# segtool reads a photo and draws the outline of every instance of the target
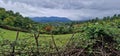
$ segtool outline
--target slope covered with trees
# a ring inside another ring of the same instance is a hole
[[[18,12],[14,13],[14,12],[10,10],[6,11],[4,8],[0,8],[0,25],[3,26],[11,26],[7,28],[14,27],[24,29],[30,29],[32,26],[32,24],[36,23],[34,22],[30,19],[28,17],[24,17]]]
[[[101,18],[97,18],[97,17],[94,19],[83,21],[73,21],[66,23],[59,23],[61,22],[57,23],[56,22],[54,23],[55,22],[51,23],[38,23],[33,21],[29,18],[28,17],[24,17],[19,13],[18,12],[14,13],[14,12],[10,10],[6,11],[4,8],[0,8],[0,27],[6,28],[12,30],[29,31],[28,30],[30,31],[35,30],[33,31],[38,31],[38,29],[41,33],[45,33],[48,34],[48,32],[46,28],[51,28],[53,34],[66,34],[75,32],[79,32],[82,30],[78,28],[82,27],[80,26],[84,26],[88,24],[101,24],[105,25],[107,24],[111,25],[115,25],[119,28],[120,26],[120,22],[119,24],[120,20],[120,14],[116,15],[115,13],[115,15],[110,17],[110,16],[105,17]]]

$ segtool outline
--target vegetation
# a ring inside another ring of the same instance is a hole
[[[17,12],[15,13],[12,11],[11,10],[7,11],[3,8],[0,8],[0,22],[1,20],[0,25],[2,26],[6,25],[14,27],[19,27],[25,29],[30,29],[31,28],[31,24],[35,23],[27,17],[22,17],[24,16],[20,15],[21,14]]]
[[[17,31],[17,30],[26,32],[30,32],[34,30],[35,31],[40,30],[40,33],[44,33],[48,34],[48,33],[45,29],[45,28],[50,26],[54,28],[53,33],[56,34],[67,34],[71,32],[69,31],[73,31],[72,30],[71,26],[61,23],[56,24],[52,23],[47,23],[49,24],[43,23],[38,23],[33,21],[29,18],[28,17],[24,17],[21,15],[19,15],[21,14],[17,12],[15,13],[12,11],[11,10],[7,11],[3,8],[0,8],[0,27],[6,29],[13,30]],[[62,29],[63,28],[65,29]]]
[[[120,54],[120,15],[115,15],[111,17],[108,16],[101,19],[97,18],[95,19],[89,20],[82,22],[61,23],[59,24],[45,24],[33,22],[30,20],[29,22],[29,19],[25,19],[26,17],[23,17],[19,14],[20,15],[18,16],[23,18],[19,19],[17,19],[16,16],[18,15],[18,12],[17,15],[13,13],[14,14],[9,13],[2,8],[0,10],[1,13],[0,16],[1,21],[0,24],[4,26],[8,25],[12,27],[15,27],[18,22],[16,23],[15,24],[14,19],[19,20],[17,21],[21,20],[20,23],[22,25],[16,26],[19,28],[27,29],[28,23],[32,24],[28,27],[30,32],[28,33],[17,31],[13,31],[2,29],[0,29],[0,55],[3,56],[18,56],[16,55],[23,56],[51,56],[72,56],[119,56]],[[9,15],[9,14],[13,16],[14,15],[15,15],[12,19],[10,16],[6,16],[7,14]],[[60,34],[58,35],[53,35],[55,34]],[[24,22],[24,18],[25,20]]]

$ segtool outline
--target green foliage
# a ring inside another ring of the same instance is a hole
[[[55,26],[57,25],[53,25],[48,24],[42,25],[44,24],[39,25],[37,23],[29,24],[25,22],[31,22],[29,21],[23,22],[23,21],[21,18],[20,21],[24,23],[20,23],[18,20],[16,24],[19,24],[15,26],[17,26],[21,25],[22,28],[30,27],[33,30],[31,34],[28,35],[24,33],[21,33],[26,35],[21,37],[20,38],[16,43],[16,47],[15,51],[19,53],[24,53],[24,54],[21,55],[28,55],[28,53],[37,54],[35,53],[37,53],[37,49],[38,47],[37,47],[34,39],[33,36],[34,33],[44,32],[45,31],[45,33],[47,33],[48,32],[44,30],[46,26],[53,26],[51,27],[52,29],[52,33],[55,34],[66,34],[66,35],[54,35],[55,37],[55,42],[58,44],[56,44],[59,49],[64,51],[65,48],[62,46],[66,46],[64,45],[69,41],[69,37],[71,37],[72,36],[71,41],[72,42],[68,43],[68,46],[66,47],[70,48],[74,47],[74,49],[83,49],[85,50],[85,54],[90,55],[91,55],[96,51],[98,52],[102,47],[102,51],[100,52],[107,52],[109,53],[116,54],[110,50],[119,51],[120,49],[120,26],[119,28],[120,24],[120,19],[118,19],[120,17],[115,16],[113,17],[117,19],[97,20],[99,19],[97,19],[92,21],[92,22],[90,21],[83,23],[75,25],[73,24],[74,25],[68,24],[70,25],[63,24]],[[41,43],[37,46],[39,46],[40,50],[41,51],[50,52],[54,52],[57,50],[53,49],[56,47],[54,47],[51,39],[51,35],[47,35],[41,34],[39,39],[39,43]],[[7,40],[2,38],[1,37],[0,46],[1,44],[0,48],[0,52],[3,52],[4,54],[5,51],[10,52],[11,48],[10,47],[14,45],[14,41]],[[9,37],[11,36],[7,34],[9,34],[13,35],[12,36],[16,34],[16,32],[13,33],[15,34],[11,34],[12,33],[14,32],[11,31],[4,31],[7,32],[1,35],[1,36],[3,35],[8,39],[7,37]],[[73,33],[73,32],[77,34],[75,36],[70,35],[72,34],[67,34],[65,33]],[[50,36],[48,37],[43,37],[45,36]],[[6,21],[9,22],[10,22],[10,20]],[[16,38],[12,39],[14,40]],[[19,15],[18,13],[17,15]],[[24,52],[28,52],[26,53]],[[115,56],[117,55],[113,55]],[[10,33],[7,33],[8,32]],[[26,37],[28,38],[25,38]],[[89,52],[86,52],[87,51]]]
[[[28,17],[24,17],[21,15],[19,15],[21,14],[17,12],[15,13],[12,11],[11,10],[7,11],[3,8],[0,8],[0,25],[7,25],[13,27],[19,27],[19,28],[28,30],[32,28],[30,25],[31,24],[35,24],[35,22],[34,22],[30,19]]]

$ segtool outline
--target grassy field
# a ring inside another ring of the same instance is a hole
[[[72,34],[66,34],[62,35],[54,35],[54,37],[55,41],[58,46],[62,46],[66,44],[69,39],[71,38]],[[7,39],[12,41],[15,40],[17,32],[16,31],[12,31],[4,29],[1,29],[0,27],[0,33],[1,31],[0,36],[2,38]],[[44,34],[40,34],[39,41],[40,44],[44,46],[44,44],[50,44],[48,43],[52,42],[52,40],[51,35]],[[33,34],[21,32],[19,34],[19,39],[23,39],[27,38],[30,42],[34,42],[34,37],[31,35]],[[76,36],[79,34],[74,35]]]
[[[1,31],[0,36],[5,39],[14,40],[16,36],[17,31],[16,33],[16,31],[12,31],[4,29],[1,29],[0,27],[0,33]],[[25,33],[21,32],[20,31],[19,38],[22,38],[28,35],[29,35],[29,33]]]

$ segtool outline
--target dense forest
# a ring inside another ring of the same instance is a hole
[[[0,25],[6,25],[14,27],[19,27],[20,28],[27,29],[31,28],[31,24],[35,23],[27,17],[23,17],[22,14],[21,16],[19,12],[14,13],[14,12],[10,10],[6,11],[4,8],[0,8]]]

